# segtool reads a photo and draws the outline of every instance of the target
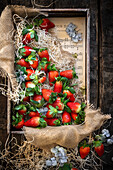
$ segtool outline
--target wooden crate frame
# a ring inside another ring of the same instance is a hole
[[[72,9],[71,8],[69,9],[65,8],[67,9],[39,9],[41,13],[42,12],[47,12],[50,18],[51,17],[60,17],[58,18],[63,17],[85,17],[86,19],[86,42],[85,53],[86,61],[85,65],[86,71],[86,96],[87,104],[91,103],[90,102],[90,13],[89,9],[85,8],[86,9],[82,8]],[[22,134],[25,132],[21,131],[12,131],[11,128],[11,102],[8,96],[7,101],[7,134]],[[8,87],[9,91],[11,87],[10,85],[10,81],[8,78]]]

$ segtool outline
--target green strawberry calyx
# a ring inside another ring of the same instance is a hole
[[[12,123],[13,126],[17,126],[20,121],[21,123],[23,116],[24,115],[20,115],[19,116],[18,111],[15,116],[13,114],[12,118],[13,122]]]
[[[47,126],[47,122],[42,118],[40,118],[39,121],[40,126],[44,128],[45,127]]]
[[[62,113],[62,111],[58,111],[57,109],[59,108],[57,105],[55,109],[53,106],[49,105],[50,110],[49,108],[50,113],[49,114],[54,116],[52,117],[58,116],[56,115]]]
[[[73,73],[73,78],[79,79],[78,78],[78,77],[75,71],[75,68],[73,66],[73,71],[72,75]]]
[[[93,147],[98,147],[102,145],[102,141],[93,141]]]

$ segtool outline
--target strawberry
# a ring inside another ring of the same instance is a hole
[[[12,116],[13,122],[12,123],[13,127],[15,127],[17,129],[21,129],[23,127],[24,123],[24,118],[23,120],[22,115],[20,115],[17,113],[16,112],[16,116]]]
[[[36,127],[41,126],[42,127],[46,127],[47,125],[46,121],[44,119],[37,116],[38,117],[33,117],[25,122],[24,125],[30,127]]]
[[[35,73],[35,71],[31,69],[30,69],[26,69],[27,75],[26,80],[31,80],[30,76],[32,76],[30,75]]]
[[[19,52],[20,54],[25,57],[29,56],[31,53],[31,52],[35,52],[34,51],[31,47],[27,46],[25,46],[21,48],[20,47]]]
[[[46,30],[44,31],[48,31],[48,29],[55,27],[54,23],[52,23],[49,19],[45,18],[40,21],[41,23],[39,26],[40,28]]]
[[[65,77],[69,79],[76,78],[78,78],[77,74],[76,76],[75,68],[72,69],[74,70],[67,70],[60,72],[60,76]]]
[[[54,90],[46,89],[42,89],[42,94],[43,98],[47,101],[49,101],[49,98],[51,94],[53,91]]]
[[[57,109],[58,107],[55,108],[50,105],[49,104],[49,109],[47,113],[46,114],[46,118],[51,118],[56,117],[58,113],[62,113],[62,111],[58,111]]]
[[[40,102],[43,98],[42,95],[35,94],[33,97],[33,100]]]
[[[76,168],[71,168],[71,170],[79,170]]]
[[[23,67],[30,68],[30,64],[29,63],[24,60],[26,59],[21,58],[21,59],[17,61],[17,64]]]
[[[55,81],[55,78],[57,78],[59,74],[58,71],[50,71],[48,76],[49,80],[49,83],[52,87],[53,84],[51,83]]]
[[[81,110],[81,104],[77,102],[68,102],[67,105],[71,110],[73,113],[79,113]]]
[[[32,34],[28,33],[24,35],[22,39],[23,44],[25,45],[31,42],[32,38],[31,39],[31,35]]]
[[[44,77],[39,78],[38,83],[44,83],[46,80],[46,76],[42,76]]]
[[[33,67],[31,68],[36,69],[38,66],[38,58],[37,58],[35,53],[33,53],[29,55],[25,60],[26,61],[29,63],[30,67]]]
[[[62,83],[61,81],[56,81],[55,85],[54,86],[54,92],[61,93],[63,84]]]
[[[104,153],[104,144],[103,146],[102,141],[94,141],[93,144],[94,149],[99,156],[101,157]]]
[[[47,123],[47,125],[52,126],[60,126],[61,124],[59,119],[57,118],[49,118],[51,119],[44,118],[44,119]]]
[[[25,82],[25,87],[28,88],[35,88],[35,84],[31,81],[27,81],[29,82]]]
[[[37,56],[35,60],[31,60],[32,64],[29,65],[34,69],[36,69],[38,66],[38,61]]]
[[[38,54],[40,58],[46,58],[48,62],[49,60],[50,62],[49,58],[49,54],[47,50],[47,48],[42,48],[38,50]]]
[[[19,114],[23,116],[24,119],[27,111],[27,107],[26,109],[25,105],[21,104],[14,107],[16,108],[13,108],[17,111],[18,111]]]
[[[64,84],[66,84],[68,80],[67,78],[63,77],[59,77],[55,78],[56,80],[54,87],[54,92],[61,93],[63,85]]]
[[[88,146],[81,146],[79,151],[80,153],[81,158],[83,159],[88,155],[90,151],[90,147]]]
[[[75,101],[75,99],[74,94],[73,94],[68,90],[63,90],[63,94],[66,93],[67,94],[66,98],[73,102]]]
[[[43,96],[41,95],[36,94],[33,96],[33,100],[31,100],[32,103],[36,105],[36,107],[38,107],[39,108],[43,106],[45,102]]]
[[[23,99],[23,101],[25,101],[29,102],[30,100],[30,96],[25,96]]]
[[[65,111],[64,111],[62,115],[62,122],[63,124],[68,123],[72,122],[71,121],[71,117],[69,113]]]
[[[34,37],[36,41],[38,41],[38,37],[35,31],[34,30],[25,28],[24,30],[23,28],[22,34],[23,36],[22,41],[24,45],[25,45],[31,42],[31,41]]]
[[[40,117],[40,114],[37,110],[36,112],[32,111],[29,113],[30,118],[31,117]]]
[[[71,117],[72,115],[73,120],[77,120],[76,119],[78,115],[78,114],[71,112]]]
[[[53,104],[51,105],[54,107],[58,106],[58,110],[63,110],[64,109],[64,105],[61,101],[61,99],[62,98],[58,97],[57,98]]]

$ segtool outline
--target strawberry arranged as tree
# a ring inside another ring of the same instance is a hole
[[[33,23],[24,25],[21,35],[22,37],[20,43],[22,45],[17,48],[17,54],[15,58],[15,70],[18,83],[21,84],[22,90],[23,88],[24,94],[22,95],[20,94],[20,103],[16,103],[14,107],[13,123],[12,124],[16,129],[22,128],[24,124],[24,126],[36,127],[56,126],[64,125],[79,124],[84,122],[85,118],[85,111],[84,113],[85,104],[80,102],[76,101],[76,88],[72,88],[77,85],[72,83],[72,81],[78,79],[74,66],[66,70],[63,70],[57,67],[53,61],[53,57],[50,52],[48,48],[40,45],[36,46],[39,40],[39,34],[36,28],[37,28],[47,35],[49,30],[50,29],[56,26],[47,18],[41,19],[34,19]],[[17,120],[18,117],[18,122]]]

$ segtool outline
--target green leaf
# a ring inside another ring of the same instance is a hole
[[[17,107],[16,105],[14,109],[16,110],[20,110],[24,107],[22,105],[18,105]]]
[[[24,35],[30,32],[29,29],[23,29],[22,34],[23,35]]]
[[[40,118],[39,122],[41,127],[43,127],[43,128],[47,126],[47,122],[42,118]]]
[[[33,25],[31,24],[26,24],[26,28],[28,29],[32,29],[33,27]]]
[[[36,41],[38,42],[38,37],[36,32],[35,31],[34,36]]]
[[[14,115],[12,116],[12,120],[15,120],[16,119]]]
[[[36,74],[32,74],[29,76],[31,79],[35,79],[36,78]]]
[[[69,113],[71,113],[72,112],[70,108],[66,105],[64,106],[64,110],[68,112]]]
[[[32,40],[34,37],[34,33],[35,33],[33,29],[31,32],[30,30],[30,36]]]
[[[59,170],[71,170],[72,166],[71,164],[66,163],[62,166],[64,167],[60,167]]]
[[[33,96],[34,94],[34,92],[30,91],[32,92],[27,92],[28,97],[29,96]]]
[[[58,120],[60,119],[56,120],[53,122],[56,126],[60,126],[61,124],[60,120]]]
[[[86,104],[85,103],[81,103],[81,109],[83,110],[86,106]]]

